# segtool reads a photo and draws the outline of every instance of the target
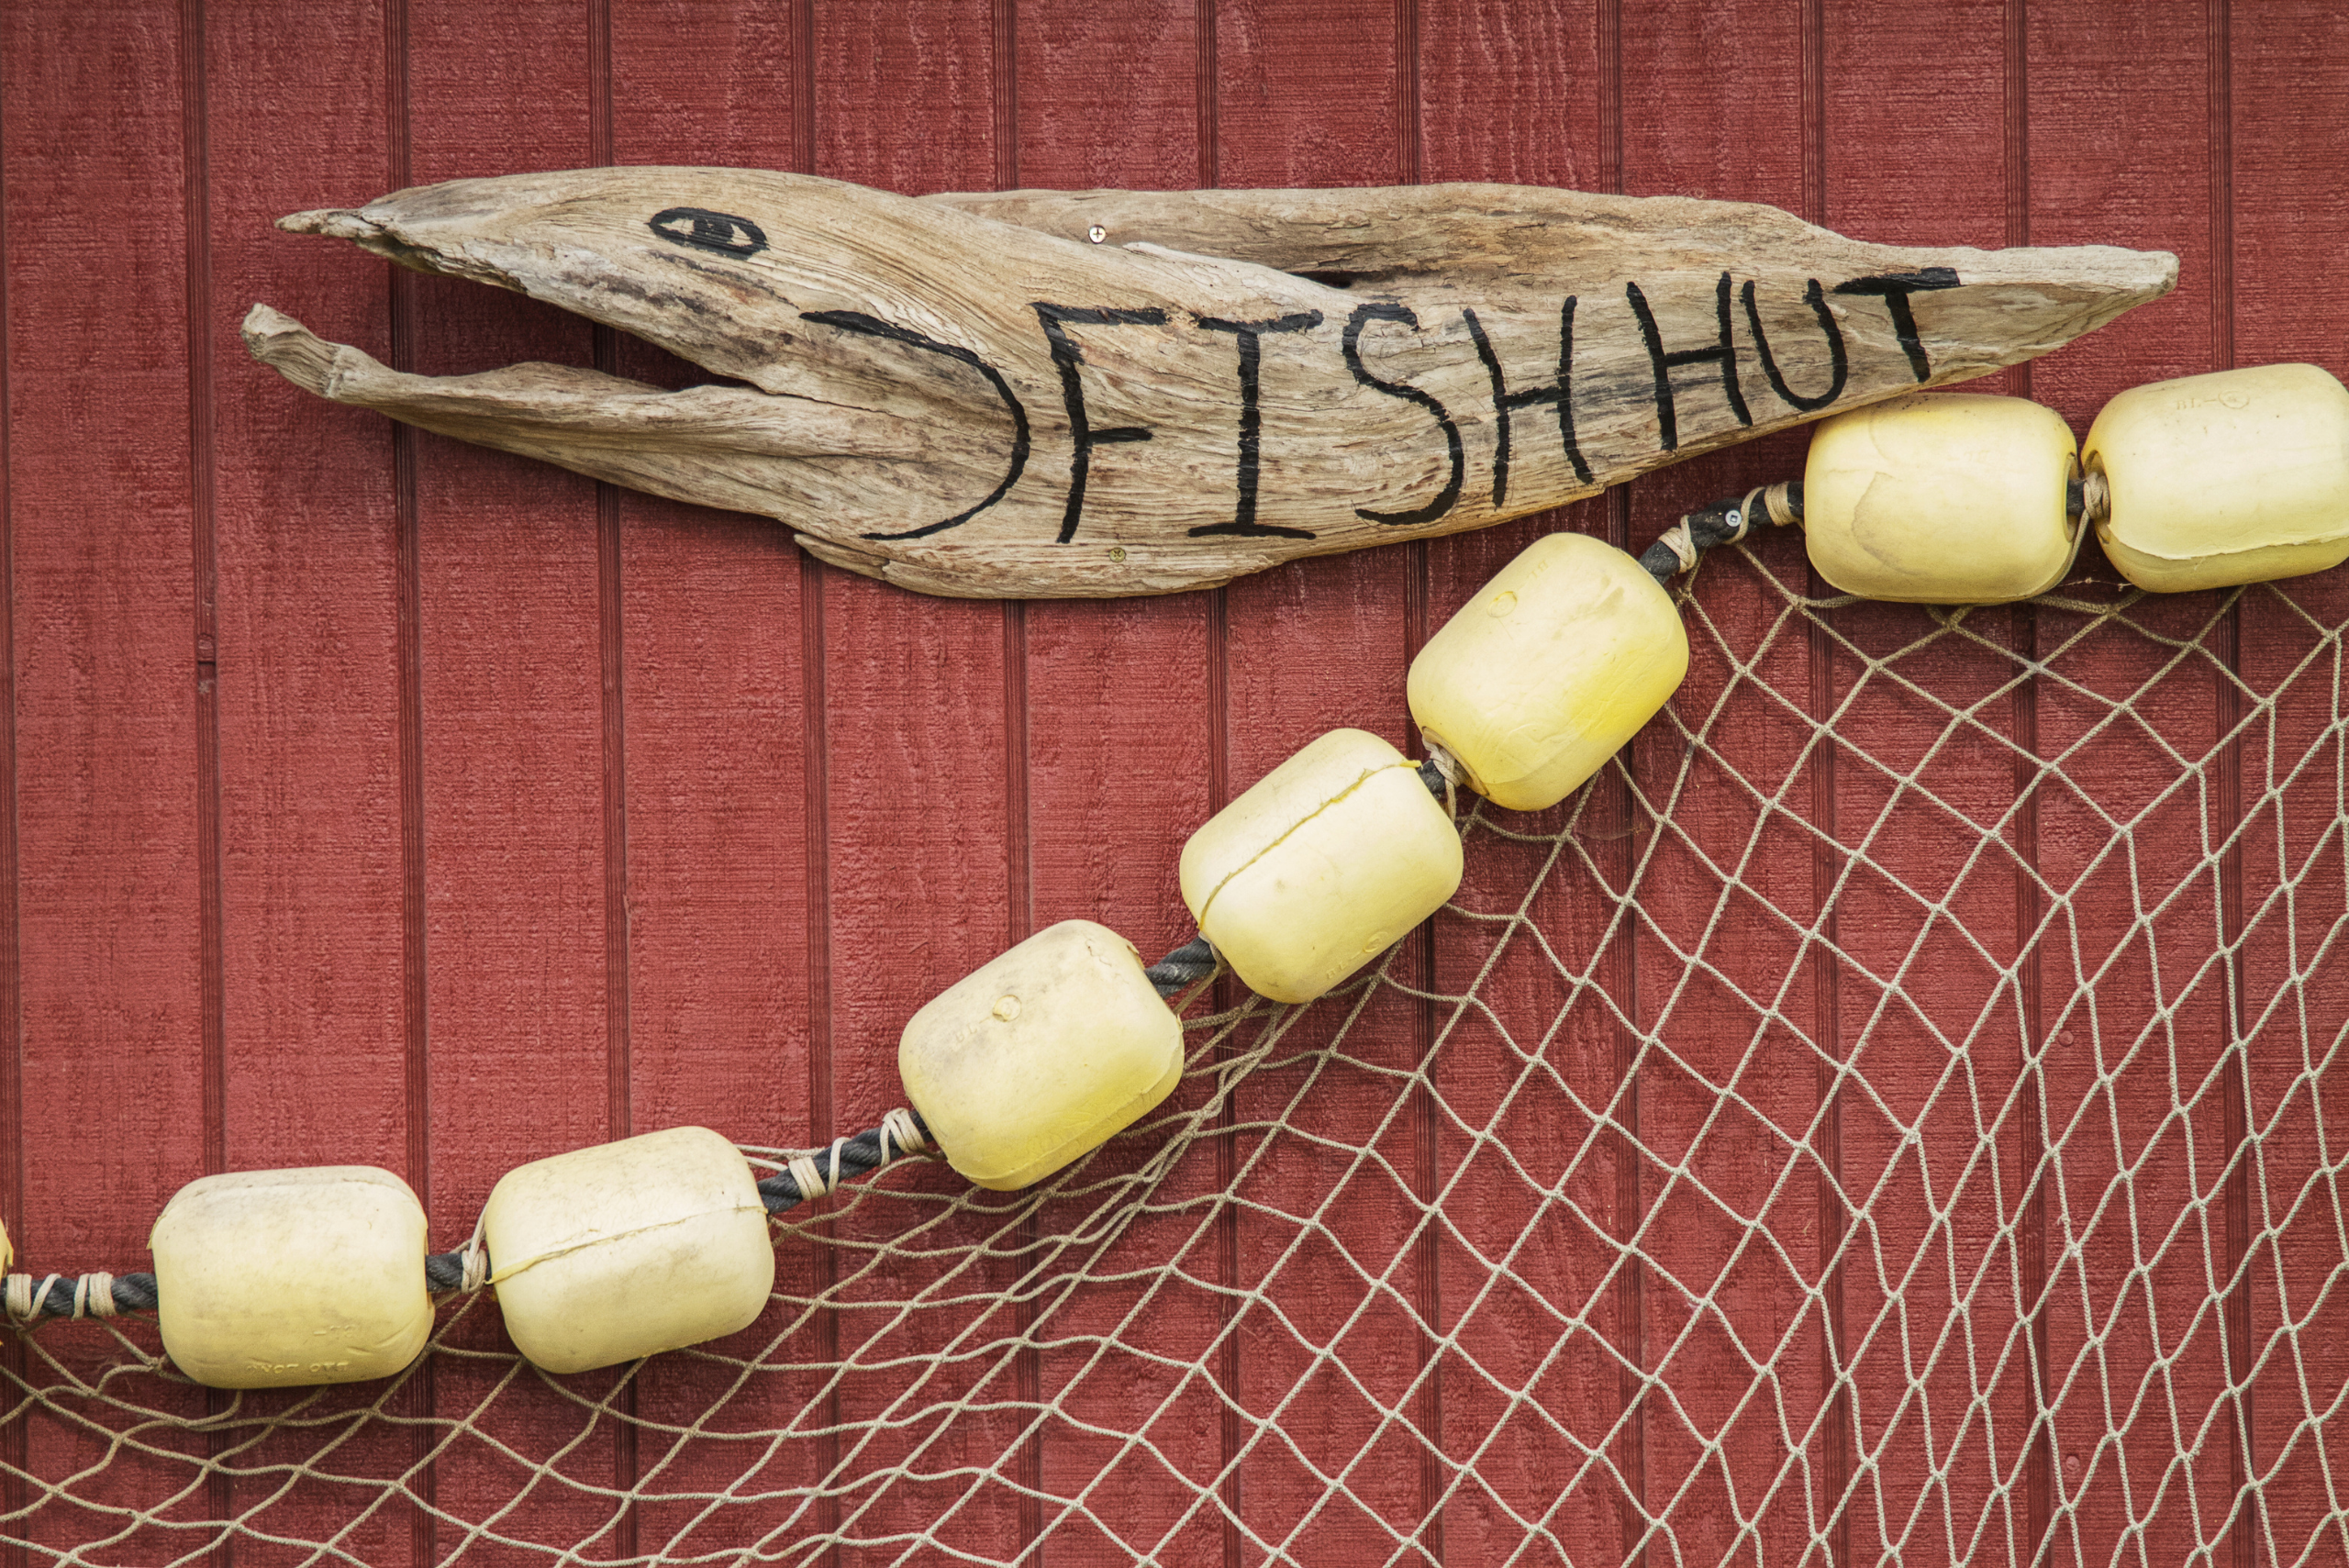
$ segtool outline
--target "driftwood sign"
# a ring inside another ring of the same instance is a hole
[[[533,363],[445,378],[401,373],[256,304],[244,327],[253,354],[317,395],[657,494],[776,517],[822,560],[925,592],[961,596],[1106,596],[1206,587],[1290,558],[1479,527],[1577,498],[1691,454],[1920,386],[1965,379],[2047,351],[2173,287],[2175,258],[2111,248],[1914,250],[1854,242],[1765,206],[1481,185],[1328,191],[1013,193],[911,199],[803,175],[694,168],[621,168],[468,180],[395,193],[359,209],[293,214],[280,228],[343,238],[405,265],[507,287],[644,338],[734,383],[666,391],[582,368]]]

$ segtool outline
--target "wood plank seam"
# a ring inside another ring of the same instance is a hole
[[[2053,1437],[2048,1410],[2045,1233],[2048,1182],[2045,1178],[2043,984],[2040,927],[2045,914],[2040,879],[2039,805],[2036,787],[2040,647],[2037,612],[2028,602],[2016,607],[2011,622],[2016,653],[2026,668],[2009,700],[2014,748],[2015,921],[2018,950],[2017,1002],[2023,1060],[2016,1132],[2021,1221],[2016,1237],[2019,1293],[2025,1317],[2026,1374],[2014,1418],[2023,1437],[2022,1496],[2026,1542],[2033,1559],[2043,1551],[2052,1521]]]
[[[13,432],[10,237],[6,201],[0,199],[0,1111],[8,1142],[0,1168],[7,1187],[0,1195],[0,1224],[13,1239],[25,1236],[25,1071],[20,941],[20,884],[17,830],[17,672],[12,467]],[[0,1422],[0,1504],[14,1515],[28,1507],[28,1420]],[[10,1334],[0,1364],[19,1386],[24,1384],[28,1356],[23,1337]],[[5,1568],[24,1568],[29,1558],[26,1546],[10,1542],[0,1555]],[[8,167],[5,117],[0,117],[0,168]],[[8,101],[4,61],[0,61],[0,105]]]
[[[1841,1016],[1841,936],[1834,891],[1843,862],[1837,836],[1837,741],[1831,733],[1822,733],[1814,754],[1813,805],[1818,831],[1813,867],[1813,896],[1820,915],[1812,951],[1819,1135],[1823,1173],[1819,1206],[1818,1261],[1825,1272],[1821,1376],[1828,1413],[1822,1424],[1826,1498],[1830,1499],[1826,1552],[1832,1568],[1842,1568],[1853,1561],[1851,1498],[1855,1404],[1846,1371],[1846,1236],[1850,1221],[1843,1188],[1841,1073],[1845,1054]],[[1802,0],[1798,18],[1800,85],[1802,198],[1807,220],[1824,227],[1829,214],[1825,69],[1825,25],[1822,0]],[[1809,622],[1811,715],[1823,727],[1835,709],[1834,633],[1821,609]],[[1809,590],[1815,599],[1829,590],[1813,568]]]
[[[633,1129],[625,694],[623,511],[619,487],[601,481],[596,484],[597,648],[599,665],[607,1134],[613,1140],[629,1137]],[[616,161],[611,0],[586,0],[587,136],[590,162],[607,166]],[[621,1494],[610,1527],[614,1554],[624,1560],[637,1555],[638,1512],[633,1496],[639,1475],[638,1379],[630,1375],[613,1391],[612,1484]],[[591,334],[593,362],[607,374],[618,373],[618,335],[601,324]]]
[[[1419,1514],[1415,1540],[1428,1562],[1445,1561],[1442,1501],[1449,1487],[1443,1430],[1443,1373],[1436,1337],[1442,1328],[1440,1254],[1431,1214],[1422,1214],[1412,1246],[1411,1306],[1420,1326],[1416,1336],[1418,1386],[1411,1398],[1409,1423],[1418,1446]],[[1421,1205],[1431,1205],[1440,1190],[1441,1128],[1433,1085],[1427,1076],[1439,1040],[1439,1004],[1431,994],[1416,998],[1410,1009],[1411,1052],[1421,1072],[1410,1106],[1410,1186]],[[1395,0],[1397,182],[1415,185],[1424,178],[1421,29],[1419,0]],[[1403,665],[1408,668],[1430,636],[1430,604],[1432,587],[1428,541],[1410,540],[1406,553]],[[1431,988],[1437,971],[1437,922],[1430,919],[1411,936],[1415,984]],[[1398,728],[1407,736],[1412,732],[1408,710]]]
[[[802,794],[807,967],[807,1140],[811,1148],[833,1135],[837,1123],[834,1059],[826,634],[827,567],[816,556],[803,550],[799,553],[798,607],[801,632]],[[796,172],[817,172],[815,0],[789,0],[790,166]],[[826,1435],[818,1442],[817,1461],[825,1487],[833,1484],[842,1459],[841,1382],[835,1376],[820,1397]],[[828,1568],[840,1568],[844,1551],[836,1537],[841,1523],[840,1497],[829,1490],[814,1503],[813,1516]],[[831,1224],[818,1226],[817,1290],[827,1295],[839,1282],[839,1260]],[[834,1365],[840,1357],[840,1316],[836,1307],[817,1312],[812,1328],[817,1356]]]
[[[1239,1401],[1244,1374],[1235,1302],[1241,1275],[1238,1207],[1227,1200],[1217,1209],[1213,1264],[1218,1292],[1219,1337],[1212,1357],[1212,1377],[1218,1395],[1218,1524],[1222,1568],[1243,1568],[1244,1542],[1241,1523],[1245,1497],[1239,1461],[1248,1438]],[[1206,632],[1208,806],[1210,814],[1220,811],[1232,799],[1229,588],[1209,589]],[[1219,0],[1198,0],[1195,11],[1194,88],[1197,175],[1202,189],[1219,185],[1220,57],[1219,44]],[[1229,1195],[1240,1173],[1236,1095],[1226,1095],[1218,1107],[1214,1150],[1216,1191]],[[1238,1005],[1237,982],[1228,974],[1215,981],[1212,1006],[1225,1012]],[[1238,1056],[1242,1049],[1236,1038],[1217,1048],[1219,1061]]]
[[[197,1015],[201,1076],[202,1169],[212,1174],[227,1169],[227,1056],[220,867],[221,806],[217,680],[217,560],[213,385],[209,350],[211,313],[206,18],[204,0],[182,0],[179,9],[183,228],[193,622],[197,953]],[[235,1512],[235,1485],[227,1469],[209,1473],[204,1492],[216,1518],[228,1519]],[[228,1568],[235,1558],[230,1538],[224,1529],[207,1554],[215,1568]],[[206,1394],[206,1414],[217,1417],[229,1409],[233,1396],[212,1389]],[[206,1453],[217,1461],[227,1446],[223,1433],[207,1435]]]
[[[2015,890],[2018,940],[2025,945],[2019,980],[2025,1081],[2019,1100],[2017,1140],[2022,1212],[2018,1236],[2020,1287],[2026,1318],[2027,1373],[2022,1396],[2024,1539],[2033,1561],[2046,1552],[2054,1526],[2055,1438],[2048,1385],[2047,1243],[2050,1187],[2046,1171],[2044,985],[2039,929],[2043,915],[2035,760],[2038,752],[2040,681],[2027,674],[2015,689],[2011,716],[2016,732],[2015,788],[2018,793]],[[2001,117],[2005,244],[2028,245],[2031,231],[2029,0],[2008,0],[2002,13]],[[2014,634],[2019,656],[2035,667],[2041,656],[2038,612],[2029,602],[2016,607]],[[2009,371],[2014,395],[2031,397],[2032,367],[2028,361]]]
[[[1029,720],[1027,606],[1020,599],[1006,599],[1002,605],[1004,648],[1003,679],[1008,947],[1023,940],[1034,930]],[[1019,0],[990,0],[990,87],[993,132],[993,179],[997,189],[1017,189],[1020,182],[1018,37]],[[1030,1414],[1028,1431],[1018,1445],[1014,1467],[1021,1492],[1018,1508],[1022,1552],[1032,1551],[1043,1534],[1044,1417],[1041,1351],[1030,1343],[1018,1352],[1014,1369],[1015,1396]],[[1024,1340],[1032,1335],[1041,1310],[1037,1295],[1022,1292],[1012,1313],[1016,1331]],[[1042,1237],[1039,1216],[1031,1209],[1019,1226],[1022,1266],[1038,1256]]]
[[[1645,1568],[1649,1558],[1646,1375],[1650,1369],[1645,1336],[1646,1268],[1635,1258],[1618,1270],[1615,1296],[1618,1345],[1616,1466],[1624,1490],[1617,1504],[1620,1545],[1628,1568]],[[1613,1195],[1615,1240],[1628,1247],[1646,1225],[1638,1064],[1641,1057],[1640,935],[1638,922],[1629,922],[1607,978],[1620,1021],[1614,1028],[1613,1081],[1624,1129],[1619,1136]],[[1595,44],[1601,186],[1611,195],[1625,195],[1625,102],[1622,50],[1622,0],[1598,0]],[[1628,550],[1633,487],[1622,484],[1608,493],[1605,527],[1609,543]],[[1627,840],[1615,873],[1627,884],[1636,855]],[[1623,812],[1630,812],[1629,784],[1609,776],[1603,787],[1618,794]]]
[[[215,508],[214,380],[210,352],[212,303],[204,0],[182,0],[183,206],[188,393],[189,500],[192,535],[199,938],[199,998],[204,1105],[204,1162],[207,1174],[226,1169],[226,1056],[220,885],[220,773],[217,709],[217,526]]]
[[[401,1022],[406,1178],[430,1213],[432,1183],[422,677],[421,572],[415,430],[395,425],[390,434],[391,495],[395,556],[395,651],[401,885]],[[410,183],[412,141],[409,114],[409,34],[407,0],[384,0],[384,25],[387,181],[395,190]],[[437,1474],[431,1427],[421,1423],[410,1432],[410,1488],[417,1501],[410,1512],[409,1551],[414,1563],[437,1562]],[[394,268],[387,284],[386,327],[389,362],[397,370],[414,369],[417,275]],[[404,1396],[406,1415],[429,1419],[438,1412],[435,1364],[429,1359],[412,1376]]]
[[[2263,1503],[2251,1488],[2258,1470],[2253,1384],[2252,1283],[2245,1264],[2251,1229],[2251,1187],[2255,1151],[2250,1138],[2247,1012],[2240,943],[2244,930],[2243,799],[2244,738],[2236,731],[2244,718],[2243,694],[2242,595],[2239,590],[2224,613],[2219,639],[2223,677],[2220,682],[2219,827],[2228,845],[2219,864],[2230,1061],[2223,1085],[2222,1130],[2229,1163],[2224,1198],[2227,1296],[2223,1309],[2230,1397],[2229,1481],[2234,1513],[2230,1524],[2230,1550],[2235,1568],[2255,1568]],[[2211,277],[2211,370],[2235,368],[2231,0],[2206,0],[2206,133],[2210,168],[2210,263]]]

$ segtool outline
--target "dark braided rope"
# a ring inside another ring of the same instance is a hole
[[[1176,948],[1144,971],[1158,994],[1168,1001],[1216,974],[1221,962],[1203,933]],[[883,1159],[883,1132],[875,1128],[842,1140],[839,1146],[837,1182],[861,1179],[893,1162],[924,1151],[893,1146]],[[467,1251],[460,1249],[426,1257],[424,1269],[428,1293],[443,1296],[464,1288]],[[154,1311],[158,1299],[154,1274],[116,1275],[112,1289],[116,1311]],[[807,1199],[796,1175],[786,1169],[756,1184],[769,1214],[783,1213]],[[61,1275],[38,1297],[34,1317],[72,1318],[76,1280]],[[1414,773],[1436,799],[1449,802],[1453,789],[1433,759],[1417,764]],[[1665,581],[1679,568],[1668,547],[1658,544],[1642,558],[1642,564]],[[1694,520],[1700,515],[1692,514],[1692,532],[1702,549],[1735,535],[1731,526],[1715,516],[1710,538]],[[1701,516],[1710,517],[1740,506],[1742,497],[1717,504]],[[828,1174],[833,1167],[829,1146],[814,1155]],[[926,1141],[933,1140],[918,1113],[911,1113]],[[1665,564],[1660,571],[1655,560],[1660,551]]]
[[[1204,935],[1197,935],[1144,971],[1162,998],[1171,1001],[1175,995],[1214,974],[1220,962]]]
[[[885,1166],[926,1151],[935,1141],[918,1113],[911,1113],[924,1142],[919,1148],[907,1148],[891,1140],[885,1158],[883,1131],[877,1129],[865,1130],[815,1153],[813,1157],[828,1177],[833,1170],[836,1146],[838,1174],[832,1184],[864,1177]],[[803,1193],[797,1178],[789,1169],[761,1180],[757,1184],[769,1214],[777,1214],[794,1207],[810,1195]]]
[[[1157,992],[1168,1000],[1214,975],[1220,962],[1208,939],[1200,934],[1144,970]],[[875,1128],[841,1140],[838,1150],[838,1183],[864,1178],[887,1165],[925,1151],[899,1146],[892,1139],[887,1159],[883,1159],[883,1133]],[[466,1251],[462,1249],[428,1256],[424,1262],[426,1286],[429,1294],[443,1295],[462,1289],[466,1276]],[[154,1274],[117,1275],[113,1284],[114,1306],[117,1311],[154,1311],[158,1299]],[[796,1176],[787,1169],[756,1183],[769,1214],[783,1213],[807,1199]],[[35,1317],[71,1318],[77,1281],[62,1275],[38,1297]],[[1431,761],[1415,770],[1431,792],[1442,798],[1446,788],[1442,775]],[[829,1177],[833,1168],[833,1151],[829,1146],[812,1155]],[[926,1144],[934,1140],[918,1113],[911,1113]]]
[[[115,1313],[153,1311],[159,1301],[155,1277],[151,1273],[113,1276],[111,1295]],[[50,1282],[34,1298],[32,1318],[73,1318],[79,1276],[61,1274]],[[95,1312],[84,1311],[84,1317],[98,1317]]]
[[[1214,974],[1219,962],[1204,936],[1197,936],[1144,971],[1161,995],[1169,998]],[[883,1160],[883,1133],[874,1128],[841,1141],[838,1156],[838,1183],[863,1178],[889,1164],[924,1151],[891,1143],[887,1160]],[[437,1296],[456,1292],[464,1287],[466,1251],[460,1249],[426,1257],[424,1266],[427,1291]],[[158,1297],[153,1274],[117,1275],[112,1289],[117,1311],[154,1310]],[[785,1212],[807,1199],[795,1174],[787,1170],[763,1179],[756,1184],[769,1214]],[[72,1277],[61,1276],[39,1298],[35,1316],[71,1318],[76,1284]],[[832,1169],[832,1150],[829,1146],[812,1155],[828,1176]],[[935,1141],[918,1113],[911,1113],[926,1144]],[[1431,788],[1442,790],[1440,775]]]
[[[1687,528],[1689,540],[1700,559],[1705,550],[1745,536],[1762,518],[1743,517],[1745,495],[1720,499],[1681,518]],[[1660,539],[1640,556],[1640,564],[1660,583],[1668,586],[1672,578],[1685,569],[1678,556],[1668,544]],[[2079,519],[2087,509],[2086,481],[2076,475],[2066,482],[2066,515]],[[1786,497],[1797,524],[1802,520],[1803,485],[1799,481],[1787,484]]]
[[[1699,559],[1707,550],[1744,538],[1763,517],[1744,516],[1746,493],[1717,501],[1683,516],[1690,543]],[[1668,586],[1672,578],[1686,569],[1672,547],[1660,539],[1640,556],[1640,564],[1660,584]],[[1803,486],[1798,480],[1788,484],[1786,496],[1797,522],[1801,520]]]

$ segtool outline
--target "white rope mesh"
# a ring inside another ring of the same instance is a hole
[[[447,1310],[431,1355],[391,1385],[211,1400],[176,1379],[142,1320],[44,1325],[6,1385],[21,1429],[0,1532],[35,1562],[188,1561],[223,1543],[250,1562],[1012,1562],[1040,1540],[1048,1562],[2338,1562],[2349,1554],[2349,868],[2343,574],[2166,601],[2124,594],[1958,613],[1804,598],[1782,539],[1709,555],[1687,606],[1696,654],[1689,683],[1626,762],[1555,813],[1472,815],[1462,895],[1375,976],[1303,1011],[1252,1004],[1195,1026],[1188,1080],[1168,1109],[1040,1192],[976,1193],[933,1162],[895,1167],[779,1224],[775,1303],[745,1334],[615,1372],[550,1379],[516,1360],[478,1297]]]

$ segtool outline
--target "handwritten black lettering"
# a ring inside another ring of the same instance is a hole
[[[1753,423],[1739,388],[1731,319],[1731,285],[1730,273],[1722,272],[1717,285],[1718,339],[1714,345],[1700,349],[1664,351],[1652,311],[1637,283],[1627,283],[1626,291],[1652,362],[1662,450],[1674,450],[1677,448],[1676,412],[1669,371],[1675,366],[1719,362],[1723,390],[1731,410],[1742,426]]]
[[[1425,408],[1433,416],[1447,439],[1451,473],[1445,487],[1427,506],[1390,514],[1357,506],[1355,514],[1364,519],[1392,526],[1416,526],[1443,517],[1456,502],[1464,484],[1464,459],[1461,433],[1442,403],[1428,392],[1405,383],[1386,381],[1370,373],[1363,363],[1358,344],[1364,327],[1372,320],[1394,321],[1416,329],[1419,324],[1415,312],[1397,302],[1368,302],[1357,307],[1350,317],[1341,343],[1344,361],[1356,382]]]
[[[767,239],[760,226],[747,217],[689,206],[679,206],[663,209],[647,221],[653,233],[673,243],[737,258],[746,258],[768,248]]]
[[[1148,441],[1153,433],[1141,427],[1114,427],[1095,430],[1089,423],[1078,366],[1084,361],[1081,347],[1063,331],[1063,325],[1165,325],[1165,312],[1156,307],[1132,309],[1076,307],[1039,301],[1031,303],[1049,342],[1051,356],[1059,372],[1074,443],[1069,490],[1058,542],[1068,543],[1074,539],[1082,513],[1093,447],[1104,444]]]
[[[1509,391],[1497,355],[1473,308],[1464,308],[1463,315],[1473,342],[1492,384],[1497,437],[1493,471],[1492,504],[1497,508],[1505,504],[1511,455],[1510,413],[1516,408],[1553,403],[1556,408],[1564,449],[1578,482],[1590,484],[1593,476],[1577,440],[1572,404],[1572,367],[1574,319],[1578,299],[1570,295],[1564,300],[1561,314],[1559,365],[1559,381],[1548,386]]]
[[[1233,535],[1252,537],[1315,538],[1311,530],[1257,523],[1255,516],[1260,474],[1262,418],[1259,399],[1262,336],[1311,330],[1325,319],[1319,310],[1253,321],[1235,321],[1206,317],[1196,318],[1203,329],[1234,334],[1238,340],[1241,406],[1238,442],[1238,498],[1234,521],[1188,528],[1189,536]]]
[[[972,350],[937,340],[859,312],[844,311],[803,312],[802,319],[855,333],[903,343],[972,367],[985,377],[1012,417],[1014,431],[1012,452],[1005,477],[985,499],[974,506],[947,519],[902,532],[876,532],[861,535],[867,539],[889,540],[922,538],[960,525],[999,501],[1022,474],[1030,449],[1030,428],[1024,406],[999,373]]]
[[[1914,272],[1874,275],[1838,284],[1833,291],[1836,295],[1883,297],[1899,342],[1906,354],[1916,381],[1922,383],[1930,378],[1930,365],[1909,301],[1909,294],[1957,288],[1961,282],[1953,268],[1933,265]]]
[[[1820,283],[1809,279],[1804,300],[1813,311],[1829,345],[1831,380],[1826,393],[1814,398],[1794,393],[1782,375],[1758,316],[1755,282],[1750,280],[1743,284],[1741,291],[1743,308],[1765,373],[1773,391],[1789,406],[1802,412],[1814,412],[1832,403],[1842,392],[1848,377],[1847,350],[1839,327],[1826,305]]]

